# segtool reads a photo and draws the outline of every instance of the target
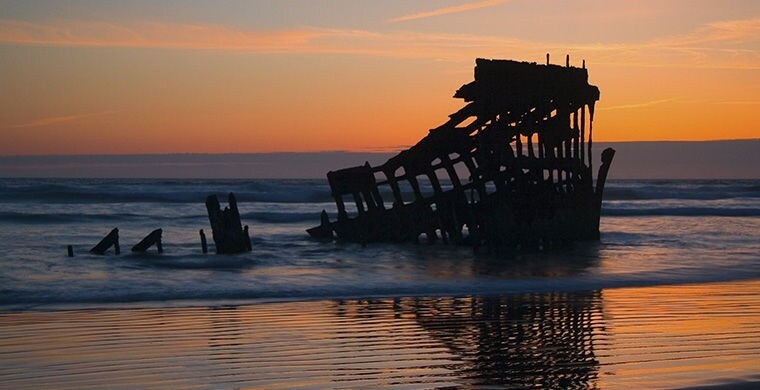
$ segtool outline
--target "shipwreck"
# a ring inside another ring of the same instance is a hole
[[[381,242],[417,242],[423,234],[430,243],[440,239],[446,243],[491,247],[545,247],[574,241],[599,239],[599,220],[604,185],[615,151],[610,148],[603,150],[595,184],[593,177],[592,130],[594,107],[600,96],[599,88],[589,84],[585,62],[582,68],[570,66],[568,57],[565,66],[549,64],[547,54],[547,65],[509,60],[477,59],[474,74],[475,80],[459,88],[454,95],[468,104],[450,116],[447,122],[432,130],[414,146],[402,151],[380,166],[363,165],[327,172],[327,178],[338,210],[335,221],[323,210],[320,225],[307,230],[312,237],[362,243]]]

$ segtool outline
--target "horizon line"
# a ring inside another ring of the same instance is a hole
[[[135,156],[203,156],[266,155],[289,154],[337,154],[341,153],[348,154],[395,154],[408,149],[408,148],[379,151],[383,148],[377,147],[370,150],[338,150],[288,151],[248,152],[162,152],[150,153],[73,153],[69,154],[65,153],[61,154],[20,154],[8,155],[0,154],[0,158],[39,157],[102,157]],[[613,144],[656,143],[712,143],[746,141],[760,141],[760,137],[755,138],[716,139],[708,140],[638,140],[616,141],[595,141],[594,144]]]

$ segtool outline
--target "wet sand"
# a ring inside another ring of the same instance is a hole
[[[597,291],[530,294],[488,297],[413,297],[243,304],[238,305],[0,312],[0,388],[344,388],[527,387],[672,388],[706,386],[760,386],[760,280],[746,282],[612,289]]]

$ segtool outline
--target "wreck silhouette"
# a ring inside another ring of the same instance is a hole
[[[311,237],[363,243],[417,241],[423,233],[430,242],[440,239],[447,243],[492,247],[544,247],[577,240],[594,240],[599,238],[599,218],[604,185],[615,151],[610,148],[603,150],[595,187],[592,175],[592,127],[595,103],[600,96],[598,87],[588,84],[588,70],[569,66],[569,56],[564,67],[550,64],[545,65],[507,60],[476,59],[475,80],[459,88],[453,96],[469,103],[410,148],[399,153],[380,166],[364,165],[328,172],[327,177],[338,211],[337,220],[331,221],[325,210],[321,214],[321,224],[308,230]]]

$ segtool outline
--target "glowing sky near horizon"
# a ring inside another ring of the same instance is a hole
[[[342,150],[396,150],[411,145],[465,104],[451,97],[458,87],[472,80],[475,57],[543,62],[548,51],[554,63],[563,63],[567,53],[576,67],[585,58],[592,83],[602,90],[594,126],[597,141],[656,140],[695,140],[760,138],[755,112],[760,111],[760,3],[756,1],[550,1],[546,0],[418,1],[291,0],[287,1],[0,1],[0,154],[223,153]]]

